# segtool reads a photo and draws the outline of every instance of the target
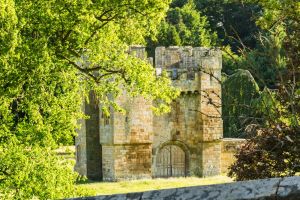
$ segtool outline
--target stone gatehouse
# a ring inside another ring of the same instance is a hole
[[[221,160],[223,129],[223,123],[221,117],[221,86],[219,81],[221,77],[222,58],[220,50],[198,47],[172,47],[157,47],[155,52],[154,65],[158,76],[163,69],[168,72],[174,86],[180,89],[181,94],[172,104],[172,108],[170,113],[159,116],[154,115],[150,103],[140,97],[130,98],[125,93],[116,100],[127,112],[124,114],[111,110],[110,117],[106,117],[101,111],[101,107],[90,93],[90,104],[84,103],[83,108],[84,112],[91,117],[87,120],[81,120],[82,127],[76,140],[77,160],[75,170],[91,179],[110,181],[125,179],[198,175],[196,176],[211,176],[221,174]],[[146,59],[145,47],[135,46],[130,48],[130,52],[142,59]]]

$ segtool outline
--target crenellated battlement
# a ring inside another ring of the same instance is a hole
[[[181,69],[187,69],[196,70],[200,67],[211,67],[220,69],[221,67],[220,63],[212,63],[215,65],[211,66],[205,65],[205,60],[213,58],[217,61],[222,58],[221,57],[221,52],[220,50],[216,48],[194,47],[195,48],[188,46],[181,47],[175,46],[172,46],[168,47],[157,47],[155,53],[155,68],[170,69],[174,68]]]
[[[196,47],[186,46],[181,47],[175,46],[171,46],[169,47],[157,47],[155,51],[155,60],[154,67],[163,69],[167,70],[174,69],[181,69],[181,71],[198,71],[199,67],[206,68],[221,69],[222,66],[220,62],[221,60],[221,51],[217,48]],[[140,45],[133,45],[135,46],[130,46],[129,51],[130,54],[134,55],[139,58],[143,59],[147,58],[145,47]],[[207,65],[205,61],[213,58],[215,61],[215,63],[209,63],[213,65]]]
[[[209,88],[212,83],[210,82],[217,82],[217,79],[221,79],[222,58],[221,51],[217,48],[194,47],[188,46],[179,47],[177,46],[171,46],[169,47],[157,47],[155,51],[155,61],[154,66],[156,71],[156,75],[160,75],[162,71],[166,71],[171,79],[175,87],[180,88],[183,92],[192,91],[200,91],[199,87],[205,88]],[[133,55],[142,59],[147,59],[146,51],[144,46],[136,45],[130,47],[129,52]],[[148,61],[153,65],[153,58],[148,58]]]
[[[194,47],[187,46],[181,47],[173,46],[168,47],[157,47],[155,53],[155,67],[157,75],[160,71],[166,70],[172,80],[174,86],[181,89],[182,92],[193,91],[200,91],[200,87],[202,89],[209,88],[217,82],[221,77],[221,70],[222,66],[221,51],[216,48]]]

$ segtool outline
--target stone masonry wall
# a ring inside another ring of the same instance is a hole
[[[103,181],[112,181],[116,180],[115,173],[115,161],[114,156],[115,158],[115,154],[114,150],[116,148],[112,145],[106,145],[102,144],[102,167]]]
[[[78,173],[84,176],[87,176],[87,170],[86,151],[86,124],[84,119],[81,119],[77,122],[80,124],[80,128],[77,131],[78,135],[75,139],[76,160],[76,164],[74,168]],[[85,103],[83,103],[81,107],[82,112],[85,112]]]
[[[136,145],[124,145],[116,146],[115,149],[115,166],[116,180],[132,179],[151,178],[151,152],[152,148],[151,144],[138,144]]]
[[[89,103],[83,102],[82,109],[85,114],[89,116],[89,119],[79,121],[81,124],[81,128],[78,132],[78,136],[76,139],[76,157],[77,162],[76,163],[75,170],[81,174],[86,176],[90,179],[95,180],[102,180],[102,169],[101,148],[99,140],[99,109],[97,100],[95,98],[93,91],[90,91],[89,98]]]
[[[235,157],[234,156],[237,151],[241,145],[245,143],[245,139],[231,138],[224,138],[222,141],[221,161],[221,173],[227,173],[228,171],[229,166],[235,161]]]
[[[103,181],[111,181],[136,179],[147,178],[151,178],[151,154],[148,153],[152,150],[151,144],[140,144],[132,145],[113,145],[109,146],[103,145],[103,155],[102,153],[103,160]]]
[[[150,108],[150,104],[140,97],[132,99],[126,96],[122,96],[118,101],[122,107],[126,110],[126,114],[115,112],[111,115],[113,118],[110,123],[110,128],[106,128],[106,130],[113,130],[112,140],[107,140],[106,143],[100,140],[102,147],[103,171],[103,180],[111,181],[114,180],[128,179],[151,178],[151,163],[152,141],[152,134],[153,130],[152,121],[152,111]],[[103,138],[107,133],[105,132],[100,132]],[[123,98],[127,99],[125,102]]]

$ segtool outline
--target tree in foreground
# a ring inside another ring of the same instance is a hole
[[[260,37],[263,47],[263,51],[250,52],[245,58],[246,63],[256,66],[263,56],[264,63],[271,67],[273,76],[271,81],[272,89],[266,87],[261,93],[255,109],[260,112],[263,119],[263,123],[250,125],[245,129],[251,136],[241,148],[236,156],[236,163],[231,166],[229,175],[239,180],[287,176],[295,175],[300,169],[300,76],[300,53],[299,42],[300,3],[295,1],[289,0],[283,1],[274,0],[270,1],[258,1],[264,10],[264,16],[257,22],[266,30],[268,30],[268,34]],[[257,59],[253,59],[252,55],[257,55]],[[256,67],[250,68],[255,73]]]
[[[52,150],[61,144],[70,144],[76,134],[77,120],[84,117],[80,110],[81,103],[88,91],[93,90],[99,100],[107,108],[122,109],[113,103],[113,99],[121,93],[120,84],[132,96],[141,95],[150,101],[158,101],[155,111],[167,112],[172,99],[176,97],[177,93],[170,85],[169,79],[164,75],[156,77],[153,68],[145,61],[139,59],[127,52],[129,44],[144,44],[144,36],[155,35],[157,26],[167,10],[169,2],[157,0],[128,1],[90,0],[39,1],[31,0],[0,0],[0,151],[0,195],[6,195],[6,197],[24,199],[39,198],[43,199],[58,198],[74,195],[74,189],[75,175],[67,166],[53,155]]]

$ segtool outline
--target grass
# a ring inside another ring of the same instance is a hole
[[[88,191],[96,195],[101,195],[118,194],[125,193],[138,192],[154,190],[183,187],[194,186],[206,185],[217,184],[232,182],[231,178],[224,176],[214,176],[216,177],[202,178],[191,177],[183,178],[178,178],[158,179],[154,179],[134,180],[130,181],[110,182],[106,182],[88,183],[77,185],[80,189]]]

